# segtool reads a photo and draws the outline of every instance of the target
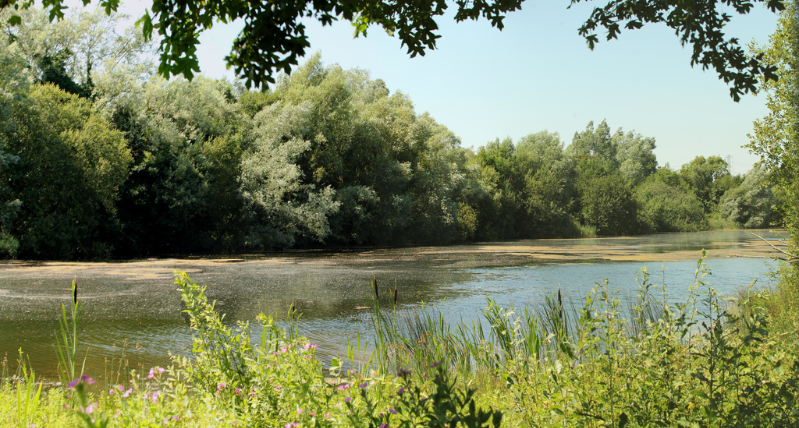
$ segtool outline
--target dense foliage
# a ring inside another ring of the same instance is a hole
[[[0,179],[4,205],[0,211],[0,244],[6,254],[37,258],[107,258],[183,252],[212,252],[352,245],[442,244],[461,241],[701,230],[708,227],[707,218],[721,216],[730,224],[763,227],[775,220],[771,214],[772,192],[761,188],[764,170],[748,181],[730,175],[727,164],[720,157],[698,158],[677,172],[657,167],[654,138],[592,122],[566,145],[559,135],[543,131],[519,139],[490,142],[476,151],[462,147],[459,138],[427,114],[417,114],[409,97],[361,71],[323,65],[317,54],[291,75],[282,75],[272,90],[253,93],[236,84],[203,78],[166,80],[154,73],[144,54],[152,47],[118,28],[119,16],[101,13],[75,15],[50,27],[44,12],[30,10],[19,25],[6,28],[11,37],[0,49],[3,82]]]

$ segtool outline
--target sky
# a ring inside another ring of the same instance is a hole
[[[347,20],[325,27],[313,20],[304,21],[311,46],[306,57],[320,51],[324,64],[368,70],[372,78],[384,80],[391,91],[402,91],[412,99],[418,113],[427,112],[461,138],[463,147],[479,147],[487,142],[508,137],[515,141],[528,134],[546,130],[559,133],[564,143],[569,144],[575,132],[583,130],[589,122],[606,120],[613,131],[619,128],[656,138],[658,164],[677,168],[700,155],[729,157],[733,174],[745,173],[759,159],[745,148],[753,121],[766,115],[765,96],[746,95],[738,104],[729,97],[729,89],[714,71],[690,66],[690,46],[682,47],[677,36],[664,25],[649,25],[639,30],[622,32],[618,40],[604,41],[604,33],[599,33],[601,42],[591,51],[576,30],[601,1],[581,3],[567,10],[568,1],[526,1],[520,11],[507,14],[504,28],[501,32],[484,20],[455,23],[451,15],[437,19],[440,29],[437,49],[411,59],[397,38],[388,36],[380,27],[369,28],[368,37],[353,38],[353,28]],[[202,74],[215,78],[235,79],[232,70],[226,70],[224,60],[242,24],[218,24],[201,35],[198,53]],[[776,26],[777,17],[758,3],[749,15],[735,15],[725,32],[747,43],[753,40],[764,45]],[[141,16],[148,1],[122,0],[122,10],[135,17]]]

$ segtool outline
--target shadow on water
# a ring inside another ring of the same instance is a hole
[[[611,289],[634,290],[636,273],[645,265],[657,284],[665,268],[665,281],[672,296],[678,299],[692,280],[701,248],[712,248],[708,265],[714,270],[709,282],[727,295],[759,278],[760,285],[766,285],[767,258],[774,250],[744,231],[728,231],[618,238],[559,240],[530,240],[443,247],[423,247],[350,251],[287,253],[233,258],[167,259],[106,263],[45,263],[9,262],[0,265],[0,359],[4,354],[13,362],[20,347],[29,355],[36,371],[46,376],[54,376],[56,367],[54,340],[60,306],[70,301],[71,279],[77,275],[81,299],[85,308],[80,341],[90,347],[86,370],[101,378],[111,359],[123,358],[130,368],[169,364],[169,353],[186,353],[191,344],[191,336],[172,277],[174,270],[184,270],[199,284],[207,287],[208,298],[217,301],[217,309],[226,315],[226,322],[253,321],[259,313],[271,314],[281,322],[293,300],[302,314],[300,332],[318,345],[322,361],[346,354],[346,338],[368,337],[369,316],[365,308],[372,293],[368,280],[375,276],[382,289],[398,287],[401,307],[409,311],[424,302],[438,304],[450,321],[475,317],[488,295],[502,306],[532,306],[560,287],[570,299],[580,299],[596,283],[608,278]]]

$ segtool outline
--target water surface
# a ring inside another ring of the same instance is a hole
[[[323,359],[346,354],[346,337],[368,334],[368,314],[363,309],[372,293],[368,282],[375,277],[384,293],[397,286],[401,308],[416,308],[423,302],[440,305],[446,317],[453,321],[474,318],[489,296],[503,306],[535,305],[560,287],[568,298],[578,299],[599,282],[607,279],[611,288],[628,294],[637,288],[636,273],[646,266],[656,284],[664,281],[673,298],[681,298],[693,279],[702,248],[708,251],[707,264],[714,273],[705,280],[728,296],[757,280],[760,287],[770,285],[765,273],[773,263],[769,257],[779,254],[770,246],[746,231],[715,232],[665,234],[618,238],[527,240],[453,246],[318,252],[297,252],[217,258],[152,259],[106,263],[39,262],[11,261],[0,264],[0,354],[14,360],[20,347],[28,354],[35,369],[46,376],[55,374],[54,336],[61,305],[71,301],[71,279],[78,278],[80,300],[86,305],[80,339],[89,346],[87,366],[90,373],[101,378],[110,360],[124,355],[131,367],[169,364],[169,353],[185,353],[192,340],[173,279],[174,270],[186,271],[199,284],[207,287],[207,296],[217,301],[217,308],[226,314],[226,321],[252,321],[262,312],[283,320],[292,300],[302,313],[301,332],[318,344]],[[784,249],[781,232],[755,231]]]

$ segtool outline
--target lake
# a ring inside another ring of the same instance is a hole
[[[168,259],[154,259],[97,263],[71,262],[9,261],[0,263],[0,354],[14,362],[21,347],[39,373],[52,377],[56,371],[55,334],[61,304],[71,303],[71,280],[77,277],[80,300],[86,305],[79,339],[88,346],[87,373],[101,378],[111,359],[124,356],[132,368],[169,364],[169,353],[184,353],[191,345],[191,336],[172,277],[175,270],[186,271],[196,283],[207,287],[207,294],[231,323],[237,320],[253,321],[260,312],[284,321],[292,300],[302,314],[299,331],[319,346],[318,354],[323,361],[346,354],[346,338],[368,337],[369,315],[363,308],[373,294],[369,281],[374,277],[384,293],[397,286],[401,310],[412,310],[423,304],[439,306],[449,321],[474,318],[490,297],[503,307],[533,305],[560,288],[566,297],[576,302],[597,283],[607,279],[610,287],[628,295],[637,289],[637,271],[646,266],[654,283],[666,283],[669,294],[679,300],[692,282],[702,248],[708,251],[706,263],[713,273],[704,279],[725,295],[733,295],[756,280],[759,288],[772,285],[766,272],[777,264],[769,257],[780,254],[748,231],[716,231],[613,238],[527,240],[452,246],[340,251],[296,251],[287,253]],[[754,231],[784,249],[785,231]]]

